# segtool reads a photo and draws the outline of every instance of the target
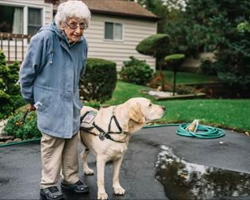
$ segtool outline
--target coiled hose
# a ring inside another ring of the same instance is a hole
[[[179,135],[189,137],[195,137],[205,139],[209,139],[223,137],[225,134],[225,132],[221,129],[209,126],[203,125],[198,124],[196,131],[194,132],[189,131],[187,128],[190,124],[188,123],[183,123],[185,124],[180,124],[176,132]]]

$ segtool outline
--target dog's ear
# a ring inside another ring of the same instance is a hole
[[[138,123],[142,123],[141,124],[145,123],[145,118],[141,110],[141,106],[138,102],[136,105],[130,108],[128,112],[129,116],[129,118]]]

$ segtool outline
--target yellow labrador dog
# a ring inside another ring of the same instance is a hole
[[[95,173],[90,169],[87,163],[87,156],[91,150],[96,155],[97,161],[97,177],[98,195],[98,199],[107,199],[108,196],[105,190],[105,186],[104,175],[106,162],[112,160],[114,168],[113,177],[113,183],[114,193],[118,195],[124,195],[125,191],[121,186],[119,182],[119,175],[121,164],[129,142],[131,135],[142,128],[146,123],[160,118],[164,115],[165,107],[153,104],[151,101],[145,98],[131,98],[125,103],[115,106],[111,106],[106,108],[102,108],[98,111],[88,106],[84,106],[81,111],[81,119],[82,121],[81,126],[80,139],[84,147],[81,154],[84,172],[87,175],[91,175]]]

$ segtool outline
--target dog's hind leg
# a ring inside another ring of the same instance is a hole
[[[89,168],[87,160],[87,157],[90,152],[90,150],[84,146],[83,149],[83,150],[81,154],[82,161],[83,165],[83,168],[84,174],[89,175],[93,175],[94,173],[94,171],[93,170]]]
[[[123,195],[125,194],[125,190],[121,187],[119,179],[120,168],[122,163],[123,157],[122,155],[122,157],[118,159],[113,161],[114,168],[113,177],[113,183],[114,193],[117,195]]]
[[[90,151],[88,147],[86,145],[81,135],[82,134],[86,134],[80,130],[80,132],[78,136],[79,136],[79,140],[83,146],[83,149],[81,154],[80,154],[81,156],[83,167],[84,174],[89,175],[93,175],[94,173],[94,171],[93,170],[89,168],[87,160],[87,156],[89,155]]]

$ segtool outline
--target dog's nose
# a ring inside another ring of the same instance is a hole
[[[165,106],[162,106],[162,108],[165,112],[166,109]]]

